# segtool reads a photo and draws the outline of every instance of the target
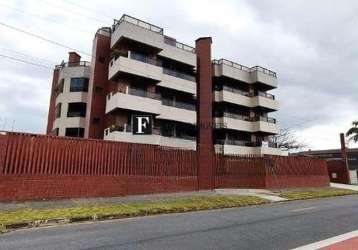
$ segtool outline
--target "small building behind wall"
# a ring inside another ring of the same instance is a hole
[[[348,183],[348,177],[346,173],[346,169],[345,162],[342,158],[342,153],[341,149],[329,149],[327,150],[312,150],[300,152],[295,155],[297,155],[313,157],[326,160],[327,162],[328,170],[330,175],[330,179],[332,182],[343,183]],[[347,150],[347,154],[348,166],[351,184],[358,184],[357,178],[358,168],[358,148],[351,148]]]

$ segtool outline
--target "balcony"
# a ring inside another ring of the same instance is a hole
[[[286,154],[279,149],[278,149],[276,144],[272,144],[268,142],[252,142],[236,140],[229,140],[225,139],[227,140],[217,140],[215,143],[215,149],[217,153],[222,153],[226,155],[246,154],[263,155],[282,155]]]
[[[108,140],[133,143],[148,144],[162,146],[191,150],[196,150],[196,144],[195,139],[189,138],[172,137],[168,137],[160,135],[159,129],[153,128],[153,135],[132,135],[130,126],[125,126],[123,127],[107,128],[104,132],[104,140]]]
[[[250,68],[234,62],[224,59],[218,60],[213,60],[214,70],[214,75],[218,77],[224,76],[244,82],[249,84],[258,83],[265,85],[265,88],[270,89],[277,88],[277,80],[276,73],[272,71],[259,66],[252,67]]]
[[[155,114],[160,114],[160,110],[161,102],[158,96],[154,93],[150,93],[142,90],[131,88],[127,88],[125,92],[121,92],[111,93],[107,95],[106,104],[106,114],[118,108],[137,111],[145,112]]]
[[[184,123],[195,124],[196,122],[196,106],[187,103],[179,102],[178,101],[174,102],[170,100],[162,99],[162,104],[160,108],[160,115],[156,117],[159,119],[177,121]]]
[[[276,122],[275,118],[260,117],[256,117],[252,118],[247,116],[229,113],[224,113],[222,117],[215,117],[215,128],[224,128],[242,131],[253,132],[263,132],[271,134],[279,134],[279,127]]]
[[[235,104],[247,107],[263,107],[269,109],[273,111],[278,110],[280,104],[275,99],[273,95],[268,93],[259,91],[254,94],[244,91],[237,89],[224,86],[223,85],[223,89],[215,92],[215,102],[226,102]]]
[[[163,29],[157,26],[127,15],[123,15],[120,20],[115,20],[112,27],[111,46],[112,49],[116,44],[121,42],[122,40],[129,39],[146,45],[159,51],[163,50],[164,42]]]
[[[164,87],[172,89],[177,90],[195,95],[196,93],[196,80],[194,76],[177,71],[165,68],[163,68],[163,73],[161,81],[158,85]]]
[[[196,123],[196,109],[195,105],[193,105],[181,102],[173,102],[169,100],[163,99],[156,93],[152,93],[139,89],[131,88],[127,87],[127,89],[123,92],[111,93],[107,95],[106,108],[106,114],[118,108],[123,109],[136,111],[145,112],[157,115],[157,119],[169,120],[192,124]]]
[[[179,42],[175,39],[170,37],[164,36],[164,45],[163,50],[158,54],[161,56],[168,58],[196,67],[196,59],[195,48],[192,47]]]
[[[85,118],[83,117],[59,117],[61,118],[56,118],[53,125],[53,129],[58,128],[62,129],[69,128],[76,128],[78,127],[85,128]]]
[[[162,68],[160,62],[154,59],[148,57],[142,54],[137,53],[132,51],[128,51],[128,54],[123,54],[117,57],[115,57],[110,61],[109,70],[109,74],[108,79],[113,80],[120,72],[138,76],[145,78],[150,79],[157,81],[161,81],[162,73]]]

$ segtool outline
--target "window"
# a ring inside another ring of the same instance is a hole
[[[59,128],[55,128],[53,131],[53,134],[57,136],[59,135]]]
[[[61,116],[61,108],[62,104],[60,103],[58,103],[55,108],[55,112],[56,118],[62,117]]]
[[[87,78],[71,78],[70,87],[70,92],[88,92],[88,85],[89,79]]]
[[[65,136],[72,137],[79,137],[83,138],[84,136],[84,128],[66,128],[65,132]]]
[[[169,123],[164,123],[163,125],[162,123],[160,127],[161,133],[162,136],[171,137],[175,135],[175,126],[173,124]]]
[[[64,85],[64,79],[61,79],[59,83],[59,92],[62,93],[63,93]]]
[[[86,115],[86,103],[78,102],[74,103],[70,103],[68,104],[68,108],[67,117],[85,117]]]

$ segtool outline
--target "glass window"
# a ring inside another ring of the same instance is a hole
[[[70,92],[88,92],[88,87],[89,79],[87,78],[71,78],[70,87]]]
[[[67,117],[85,117],[86,115],[86,103],[78,102],[74,103],[70,103],[68,104],[68,108]]]
[[[83,138],[84,136],[84,128],[66,128],[65,132],[65,136],[72,137],[79,137]]]
[[[59,85],[59,92],[62,93],[63,93],[64,85],[64,79],[61,79]]]
[[[61,116],[61,108],[62,104],[60,103],[58,103],[55,108],[55,112],[56,118],[62,117]]]

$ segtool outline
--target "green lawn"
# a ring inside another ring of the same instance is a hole
[[[331,188],[318,188],[320,189],[301,190],[287,191],[283,191],[279,196],[290,200],[300,200],[318,198],[330,197],[347,195],[358,194],[358,192],[356,191],[343,189]]]
[[[122,217],[130,217],[148,215],[193,211],[213,209],[223,208],[238,207],[262,204],[268,202],[265,200],[257,197],[249,196],[231,196],[218,195],[214,196],[199,196],[151,202],[134,203],[115,205],[96,205],[79,207],[50,209],[26,209],[0,213],[0,224],[3,229],[6,225],[18,223],[42,221],[61,218],[69,220],[91,217],[95,217],[99,218],[107,216]]]

